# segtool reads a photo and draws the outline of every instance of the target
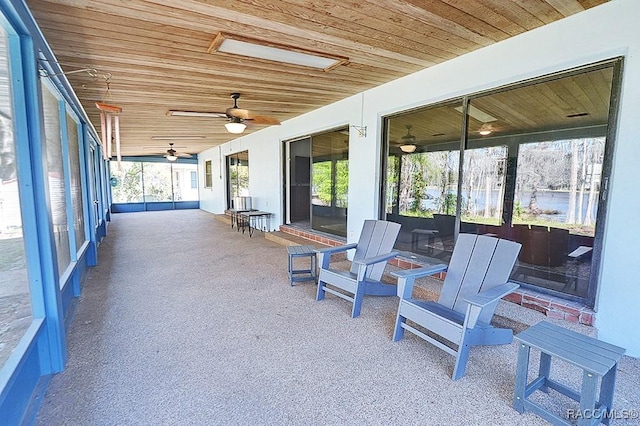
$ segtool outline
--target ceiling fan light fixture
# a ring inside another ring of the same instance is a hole
[[[234,120],[230,122],[225,124],[225,127],[228,132],[234,134],[239,134],[243,133],[246,127],[246,123],[245,125],[241,120],[234,119]]]
[[[174,155],[166,155],[165,157],[169,162],[173,162],[177,161],[178,157]]]
[[[410,123],[405,126],[407,129],[407,134],[401,137],[403,144],[399,147],[401,151],[407,153],[412,153],[416,151],[417,147],[415,144],[416,137],[410,133],[412,126]]]
[[[416,145],[412,144],[407,144],[399,146],[400,150],[406,153],[412,153],[416,151],[417,147]]]

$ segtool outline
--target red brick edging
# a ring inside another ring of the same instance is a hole
[[[505,300],[542,313],[551,318],[562,319],[574,323],[578,323],[590,326],[594,326],[595,316],[594,311],[578,303],[565,300],[559,298],[538,293],[529,289],[520,289],[515,292],[504,297]],[[337,246],[345,244],[345,242],[328,238],[325,236],[309,232],[286,226],[280,226],[280,231],[289,234],[297,236],[329,246]],[[402,259],[397,258],[389,261],[389,264],[405,269],[419,268],[421,265]],[[433,276],[438,279],[444,280],[446,273],[443,272]]]

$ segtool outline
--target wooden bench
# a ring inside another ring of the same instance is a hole
[[[572,399],[579,402],[579,410],[575,414],[578,426],[595,425],[601,423],[609,424],[611,414],[617,367],[619,361],[624,353],[625,349],[601,341],[543,321],[531,327],[514,337],[519,343],[518,359],[513,406],[521,415],[526,410],[532,411],[555,425],[572,425],[572,422],[546,410],[540,405],[528,399],[537,389],[546,392],[551,388]],[[582,388],[579,393],[550,378],[551,357],[556,357],[572,364],[583,370]],[[530,348],[534,348],[540,351],[539,375],[535,380],[527,384]],[[599,399],[596,400],[598,378],[602,378]]]

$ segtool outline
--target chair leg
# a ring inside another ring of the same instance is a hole
[[[360,315],[362,305],[364,296],[364,284],[360,282],[357,286],[354,296],[352,311],[352,318],[354,318]]]
[[[456,360],[452,376],[452,380],[457,380],[463,376],[464,376],[471,346],[468,339],[464,335],[463,338],[459,345],[456,357]]]
[[[399,312],[396,319],[393,337],[393,342],[398,341],[403,338],[405,329],[401,325],[406,322],[406,318],[402,317]]]
[[[325,298],[325,294],[324,287],[325,283],[322,281],[318,281],[316,302],[317,301],[319,301]]]

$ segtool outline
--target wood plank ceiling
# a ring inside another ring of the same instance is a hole
[[[122,107],[120,122],[123,155],[146,155],[163,152],[171,141],[151,139],[155,136],[202,136],[195,140],[173,140],[180,151],[194,154],[236,138],[225,131],[226,118],[172,117],[167,115],[168,109],[222,112],[233,105],[230,93],[241,92],[239,106],[283,121],[392,80],[593,7],[608,0],[200,0],[165,1],[161,0],[27,0],[28,5],[96,129],[100,129],[99,114],[94,102],[103,102]],[[208,53],[209,46],[218,32],[349,58],[347,63],[326,71],[221,53]],[[264,127],[252,124],[245,133],[256,131]],[[72,72],[89,68],[96,72]]]

